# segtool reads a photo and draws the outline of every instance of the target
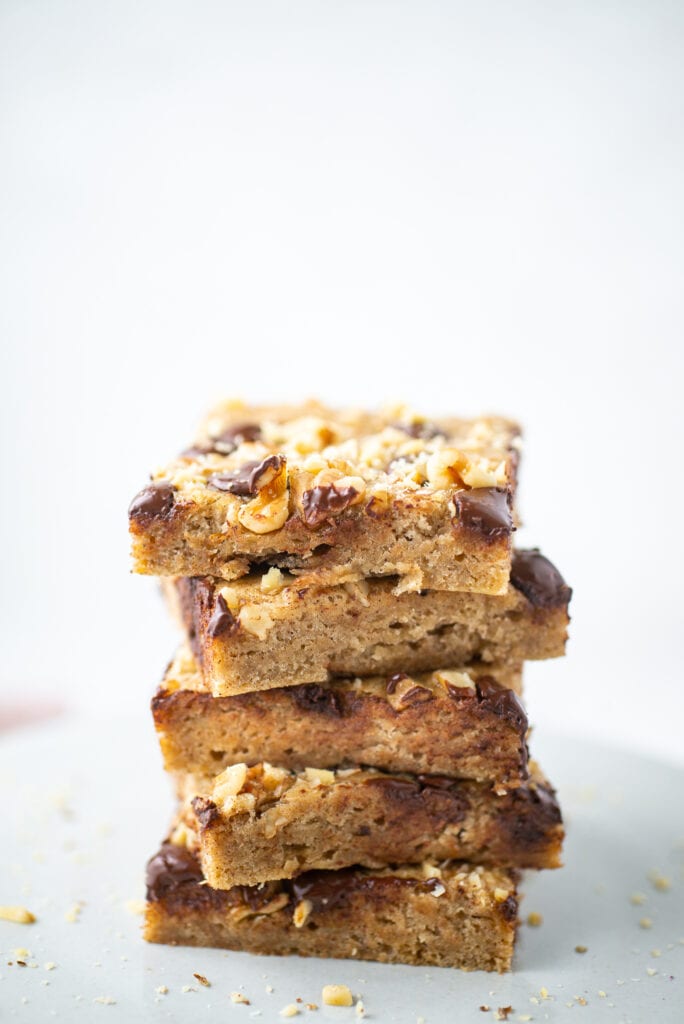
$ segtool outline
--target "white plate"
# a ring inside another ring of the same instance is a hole
[[[505,976],[344,961],[265,958],[227,952],[151,946],[139,939],[140,919],[126,908],[127,901],[142,898],[144,861],[156,848],[170,817],[171,799],[151,728],[143,717],[135,722],[53,724],[4,738],[0,755],[1,831],[0,904],[24,904],[37,916],[37,924],[23,926],[0,921],[0,1021],[12,1018],[38,1024],[50,1019],[144,1021],[282,1021],[278,1011],[297,998],[319,1004],[322,984],[343,982],[362,998],[369,1021],[432,1024],[488,1021],[499,1007],[513,1006],[510,1021],[677,1022],[684,1021],[684,820],[684,772],[666,765],[578,741],[534,735],[533,750],[559,791],[568,829],[564,870],[526,876],[523,918],[532,910],[543,915],[542,927],[522,926],[513,974]],[[354,1010],[324,1007],[293,1019],[357,1022]],[[648,877],[654,871],[670,879],[671,888],[661,892]],[[251,1005],[233,1005],[229,993],[240,989]],[[193,973],[208,977],[211,988],[200,987]],[[81,908],[74,922],[65,918],[77,903]],[[629,901],[639,891],[646,898],[640,906]],[[28,967],[15,964],[22,946]],[[643,917],[653,922],[647,930],[638,925]]]

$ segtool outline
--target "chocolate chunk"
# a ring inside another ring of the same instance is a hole
[[[193,811],[202,829],[205,829],[220,818],[220,813],[216,804],[211,800],[205,797],[198,796],[192,799],[192,805]]]
[[[146,522],[156,518],[166,518],[173,507],[175,493],[172,486],[165,482],[150,484],[138,493],[129,506],[128,515],[132,520]]]
[[[388,679],[386,686],[386,693],[389,695],[393,694],[396,690],[398,684],[403,680],[410,678],[404,673],[396,673]]]
[[[403,705],[414,705],[428,702],[434,698],[432,691],[428,688],[417,684],[410,688],[402,694],[400,700]]]
[[[476,686],[479,702],[519,731],[521,738],[525,736],[528,726],[528,720],[522,704],[514,691],[503,687],[490,676],[482,676],[476,681]]]
[[[207,628],[207,633],[210,637],[215,638],[225,634],[234,632],[238,627],[238,622],[231,612],[223,595],[219,594],[216,603],[214,611],[209,621]]]
[[[317,526],[329,517],[339,514],[351,505],[359,492],[352,486],[338,487],[334,484],[317,486],[302,493],[303,518],[306,524],[311,527]]]
[[[453,499],[455,512],[454,519],[462,527],[479,533],[488,539],[492,539],[509,535],[514,528],[509,506],[509,495],[505,489],[487,487],[456,492]]]
[[[506,922],[511,923],[516,920],[518,912],[518,901],[516,897],[510,894],[498,907],[499,911]]]
[[[284,457],[280,455],[271,455],[260,461],[250,461],[234,470],[223,473],[212,474],[208,479],[207,486],[220,491],[227,492],[243,497],[252,497],[257,494],[259,481],[264,472],[271,469],[276,473],[281,469],[285,461]]]
[[[430,422],[425,421],[412,423],[394,422],[389,425],[403,432],[415,439],[420,439],[429,440],[439,436],[446,437],[445,432]]]
[[[228,448],[232,451],[241,444],[245,442],[254,442],[261,438],[262,431],[260,425],[252,423],[244,423],[234,425],[228,428],[219,435],[211,439],[218,451]]]
[[[147,884],[147,898],[152,901],[161,899],[174,889],[182,885],[190,883],[198,883],[204,879],[198,859],[185,848],[169,843],[164,843],[156,855],[148,861],[146,878]]]
[[[318,684],[300,684],[289,689],[297,705],[304,711],[311,711],[338,717],[342,716],[342,704],[339,694]]]
[[[513,557],[510,582],[518,590],[536,607],[541,608],[567,607],[572,595],[572,591],[553,564],[536,549],[514,551]]]

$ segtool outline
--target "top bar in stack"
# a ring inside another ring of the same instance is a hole
[[[214,576],[229,580],[247,574],[253,566],[265,563],[291,571],[308,581],[328,585],[389,574],[400,578],[398,592],[428,589],[505,594],[510,573],[513,506],[520,442],[518,426],[497,416],[470,420],[447,418],[430,422],[401,407],[376,414],[335,411],[312,401],[297,407],[249,407],[230,401],[219,406],[207,419],[194,445],[152,476],[152,482],[137,495],[129,509],[135,567],[138,572],[167,576]]]

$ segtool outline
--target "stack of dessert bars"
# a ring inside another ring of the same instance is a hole
[[[528,754],[528,721],[520,698],[522,661],[563,655],[571,592],[552,564],[536,550],[514,550],[515,495],[520,443],[517,425],[500,418],[428,420],[402,407],[379,413],[340,412],[312,402],[298,407],[250,407],[228,401],[210,413],[195,444],[158,472],[129,506],[136,571],[159,576],[185,637],[151,705],[166,767],[178,794],[178,813],[160,850],[149,862],[145,937],[152,942],[222,947],[264,953],[343,957],[503,971],[511,965],[518,914],[520,870],[558,867],[564,829],[553,789]]]

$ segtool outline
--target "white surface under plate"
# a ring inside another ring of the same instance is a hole
[[[105,734],[83,722],[54,724],[4,738],[0,752],[0,787],[3,822],[0,861],[0,904],[24,904],[38,917],[29,927],[0,921],[0,1021],[15,1019],[38,1024],[54,1018],[71,1021],[283,1021],[279,1010],[301,997],[301,1018],[344,1023],[359,1020],[354,1009],[325,1007],[307,1012],[305,1002],[319,1003],[323,983],[346,983],[362,1001],[370,1021],[436,1024],[493,1020],[499,1007],[511,1007],[510,1021],[643,1022],[681,1022],[684,1018],[684,867],[683,772],[666,765],[578,741],[534,735],[533,750],[559,791],[567,823],[566,868],[525,877],[522,917],[534,910],[544,917],[540,928],[522,924],[513,973],[505,976],[358,962],[254,957],[225,951],[151,946],[140,940],[140,920],[126,903],[142,898],[144,861],[156,848],[169,819],[171,800],[150,724],[142,716],[139,722],[111,722]],[[242,990],[250,1005],[232,1004],[230,993]],[[204,974],[212,987],[200,986],[193,974]]]

